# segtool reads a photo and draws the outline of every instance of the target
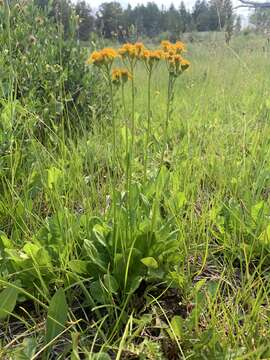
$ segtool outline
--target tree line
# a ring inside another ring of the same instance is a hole
[[[163,36],[172,40],[179,38],[183,33],[195,31],[224,31],[230,34],[235,26],[241,27],[239,18],[235,19],[231,0],[197,0],[192,10],[188,10],[182,1],[177,9],[173,4],[168,8],[163,7],[159,8],[155,2],[149,2],[145,5],[138,5],[133,8],[130,4],[125,8],[117,1],[102,3],[95,13],[90,4],[83,0],[79,0],[75,5],[68,0],[35,0],[36,4],[41,7],[50,7],[50,14],[62,22],[66,28],[68,25],[68,19],[72,11],[78,16],[78,26],[77,31],[78,39],[88,41],[93,31],[108,39],[116,38],[120,41],[132,40],[132,37],[152,37]]]

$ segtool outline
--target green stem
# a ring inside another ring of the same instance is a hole
[[[126,219],[126,241],[128,238],[129,216],[129,192],[128,188],[129,184],[129,148],[128,129],[128,119],[126,106],[124,90],[124,83],[122,83],[121,88],[122,102],[124,115],[125,125],[125,139],[126,143],[125,143],[126,163],[126,203],[127,209],[126,207],[127,212]]]
[[[146,138],[144,156],[145,154],[144,165],[144,175],[143,180],[144,178],[144,185],[146,182],[146,177],[148,158],[148,149],[150,136],[151,122],[151,79],[152,73],[151,69],[149,69],[148,76],[148,90],[147,109],[147,129]]]
[[[131,142],[130,146],[129,163],[128,185],[129,206],[130,228],[130,234],[132,233],[131,208],[132,210],[131,195],[132,175],[133,166],[134,154],[135,131],[135,93],[134,72],[134,65],[135,64],[131,63],[131,78],[132,76],[131,83],[131,98],[132,96],[131,103]]]
[[[116,160],[116,130],[115,111],[114,102],[113,89],[113,85],[112,80],[110,74],[110,67],[107,67],[106,72],[108,80],[109,85],[109,89],[111,104],[112,117],[113,135],[113,174],[112,178],[113,194],[113,241],[115,249],[115,253],[117,252],[116,229],[116,222],[117,224],[116,217],[116,186],[116,173],[117,167]]]
[[[161,158],[161,167],[163,164],[166,146],[168,139],[168,129],[170,118],[170,109],[172,100],[173,88],[173,83],[174,85],[173,78],[173,77],[170,72],[169,75],[168,85],[167,96],[167,104],[166,117],[164,129],[163,146]]]

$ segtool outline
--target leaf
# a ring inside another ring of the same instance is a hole
[[[207,280],[207,278],[206,280],[205,278],[200,280],[195,284],[193,292],[194,294],[198,293],[205,284]]]
[[[48,171],[47,180],[48,186],[51,190],[52,189],[54,184],[54,187],[57,183],[59,179],[62,174],[62,171],[59,169],[55,167],[51,167]]]
[[[269,246],[270,244],[270,223],[265,230],[261,233],[259,237],[259,242],[260,240],[261,245],[265,246]]]
[[[45,266],[48,268],[52,268],[51,260],[49,254],[47,250],[39,245],[31,243],[27,243],[23,248],[24,253],[34,260],[34,262],[40,266]]]
[[[257,222],[257,221],[262,214],[263,209],[265,204],[264,205],[264,201],[260,201],[260,202],[254,205],[251,209],[251,216],[254,221]]]
[[[105,302],[104,291],[100,283],[100,281],[95,281],[93,282],[92,282],[89,288],[90,293],[92,297],[97,303],[102,304]]]
[[[12,357],[12,360],[26,360],[33,359],[31,358],[35,355],[37,348],[37,340],[34,338],[27,338],[25,339],[24,339],[21,345],[18,349],[19,350],[14,353],[14,357]]]
[[[129,289],[129,293],[131,293],[131,294],[135,292],[139,287],[143,279],[141,276],[137,276],[133,278],[132,279],[130,282]]]
[[[116,294],[117,294],[118,288],[119,290],[119,285],[116,279],[112,276],[108,274],[104,275],[104,284],[107,289],[108,290],[113,293]]]
[[[50,342],[56,337],[64,330],[68,315],[68,306],[67,304],[64,290],[61,288],[57,290],[57,291],[52,298],[49,306],[46,327],[46,337],[45,341],[47,345]],[[49,351],[50,347],[46,350]]]
[[[69,266],[72,271],[79,274],[86,274],[88,271],[88,267],[87,269],[88,263],[87,261],[79,260],[72,260],[69,262]]]
[[[177,338],[181,338],[181,337],[183,333],[183,319],[179,316],[174,316],[171,321],[171,326],[173,330],[174,334]]]
[[[11,314],[14,309],[16,305],[17,300],[18,292],[17,290],[11,287],[9,287],[5,289],[0,293],[0,319],[2,320],[4,319]]]
[[[177,196],[175,196],[178,208],[182,208],[186,203],[186,199],[187,200],[184,192],[177,192],[179,193],[175,195]]]
[[[152,257],[148,257],[141,259],[141,261],[143,264],[149,268],[156,269],[158,268],[158,264],[156,260]]]

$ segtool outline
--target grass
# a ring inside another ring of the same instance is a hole
[[[127,194],[126,161],[126,120],[131,118],[132,100],[130,84],[125,86],[126,115],[121,106],[121,90],[115,94],[116,147],[112,146],[114,134],[110,114],[94,121],[90,129],[68,136],[61,126],[47,129],[46,138],[41,140],[32,129],[37,116],[10,95],[1,99],[1,127],[0,266],[1,301],[0,306],[0,359],[36,359],[40,358],[79,359],[270,359],[269,306],[269,210],[269,194],[270,80],[268,74],[269,53],[262,50],[264,40],[258,36],[246,37],[239,35],[228,48],[220,40],[213,38],[188,44],[188,56],[193,66],[176,81],[172,110],[162,167],[160,163],[163,147],[168,75],[162,64],[153,72],[151,99],[151,132],[148,143],[147,170],[144,176],[145,142],[148,124],[146,71],[142,65],[138,65],[135,78],[134,149]]]

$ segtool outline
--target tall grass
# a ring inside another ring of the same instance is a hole
[[[127,82],[123,93],[114,91],[114,133],[111,112],[105,112],[99,122],[93,115],[90,129],[71,136],[63,124],[71,110],[64,112],[60,122],[51,127],[51,121],[45,122],[39,107],[33,107],[33,99],[26,90],[21,97],[16,96],[16,86],[20,85],[19,74],[9,71],[9,81],[1,80],[0,177],[1,181],[0,210],[0,300],[0,358],[33,359],[39,356],[78,359],[145,357],[149,359],[189,358],[194,359],[265,359],[269,358],[269,145],[269,96],[268,57],[257,44],[264,42],[258,35],[255,46],[252,39],[236,38],[229,49],[218,41],[207,40],[187,45],[192,66],[175,84],[173,100],[169,109],[169,121],[166,122],[168,73],[163,63],[157,67],[151,76],[151,87],[147,81],[147,73],[142,63],[137,64],[132,84]],[[36,130],[37,116],[46,129],[44,137]],[[50,109],[50,119],[60,115]],[[104,101],[109,104],[104,84]],[[86,120],[80,111],[80,122]],[[0,60],[6,66],[3,53]],[[93,74],[101,82],[106,80]]]

